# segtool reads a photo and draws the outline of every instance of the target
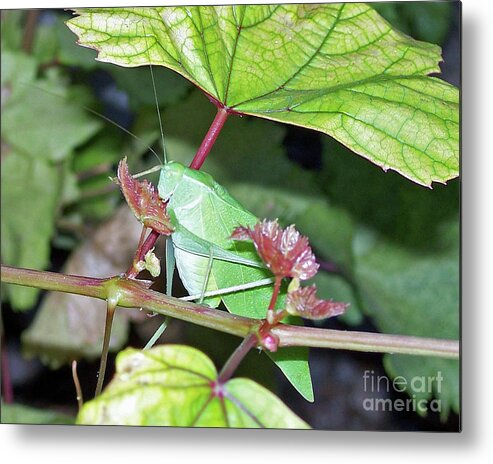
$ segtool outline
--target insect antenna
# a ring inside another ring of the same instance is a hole
[[[167,162],[167,154],[165,142],[164,132],[163,128],[158,99],[153,70],[152,64],[150,63],[149,62],[149,66],[152,83],[154,96],[158,118],[161,136],[161,141],[163,153],[164,161],[165,165]]]
[[[138,137],[138,136],[115,121],[101,113],[97,112],[97,111],[90,108],[82,105],[85,110],[103,119],[121,130],[132,137],[140,143],[143,143],[142,139]],[[159,165],[156,169],[152,168],[145,172],[140,174],[142,175],[160,169],[161,165],[161,160],[159,156],[154,149],[150,146],[146,144],[145,147],[150,150],[151,153],[155,156],[159,163]]]
[[[148,36],[145,28],[145,24],[143,24],[144,34],[145,41],[147,50],[149,65],[150,72],[153,90],[154,97],[158,119],[161,136],[161,141],[163,153],[164,161],[165,165],[167,162],[167,154],[163,126],[160,111],[157,92],[154,75],[152,62],[149,51],[150,49],[148,42]]]

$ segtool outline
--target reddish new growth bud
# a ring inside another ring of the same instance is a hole
[[[136,181],[129,172],[126,157],[119,162],[118,171],[118,182],[127,203],[137,218],[144,226],[152,229],[159,234],[170,235],[174,230],[171,224],[167,211],[167,204],[159,197],[157,192],[153,185],[146,180],[142,182]]]
[[[316,297],[316,285],[305,287],[301,287],[296,290],[289,292],[287,298],[286,309],[289,314],[294,315],[313,320],[329,318],[344,313],[349,304],[328,300],[321,300]]]
[[[276,277],[284,278],[286,277],[297,278],[301,280],[307,280],[315,275],[319,267],[313,254],[307,238],[303,236],[297,231],[293,225],[283,229],[278,225],[277,220],[273,221],[263,220],[262,222],[255,225],[253,229],[241,226],[236,228],[233,232],[231,238],[235,240],[253,240],[256,250],[269,269],[273,272]]]
[[[276,352],[279,344],[279,338],[275,335],[269,333],[262,338],[261,343],[262,347],[271,352]]]

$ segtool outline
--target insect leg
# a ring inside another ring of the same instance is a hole
[[[267,278],[252,282],[219,289],[206,292],[203,295],[205,297],[210,297],[223,295],[249,289],[270,285],[274,282],[274,278]],[[192,301],[198,299],[201,295],[190,295],[192,296],[181,297],[180,299],[187,301]]]
[[[166,268],[166,293],[168,296],[172,296],[173,278],[175,267],[175,259],[173,246],[171,237],[167,237],[166,242],[166,250],[165,254]],[[144,348],[145,351],[153,347],[156,342],[164,332],[171,320],[170,316],[166,316],[161,324],[153,335],[149,340]]]
[[[202,289],[201,295],[198,302],[200,304],[202,304],[204,299],[210,275],[212,269],[213,261],[213,249],[212,246],[209,250],[209,258],[205,277],[204,282]]]

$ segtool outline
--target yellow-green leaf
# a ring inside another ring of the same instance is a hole
[[[440,72],[441,49],[435,45],[417,41],[397,31],[368,5],[357,3],[335,4],[255,5],[105,9],[85,9],[76,11],[79,16],[69,21],[68,26],[78,35],[80,44],[98,50],[98,60],[130,67],[150,64],[165,66],[181,74],[202,89],[220,105],[237,112],[310,128],[329,134],[357,153],[386,170],[391,169],[420,184],[429,185],[434,181],[444,182],[459,175],[459,96],[456,88],[428,74]]]
[[[116,375],[100,396],[84,405],[76,419],[79,424],[133,425],[144,426],[149,425],[195,427],[274,428],[289,428],[300,429],[309,428],[307,424],[294,414],[274,395],[263,387],[248,379],[234,378],[217,387],[217,372],[212,362],[206,355],[194,348],[178,345],[162,345],[147,351],[127,349],[118,355],[116,363]]]

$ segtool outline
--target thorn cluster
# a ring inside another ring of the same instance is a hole
[[[119,162],[117,178],[121,189],[127,203],[137,218],[145,227],[149,228],[162,235],[170,235],[174,230],[167,212],[167,203],[160,198],[157,191],[153,185],[146,180],[142,182],[137,181],[129,172],[128,166],[125,158]]]
[[[316,297],[316,286],[300,287],[299,280],[307,280],[313,277],[318,272],[319,266],[309,244],[308,239],[297,231],[293,225],[284,229],[280,227],[277,221],[263,220],[252,228],[240,226],[235,229],[230,237],[234,240],[249,240],[253,242],[259,256],[278,279],[291,278],[292,282],[288,289],[286,308],[277,313],[268,310],[268,320],[273,325],[287,313],[309,319],[324,319],[342,314],[349,304],[327,300],[321,300]],[[270,349],[271,342],[264,345],[264,348]]]
[[[319,266],[312,251],[307,238],[303,236],[297,231],[293,225],[283,229],[278,225],[277,220],[273,221],[264,220],[255,225],[253,229],[241,226],[236,228],[233,232],[231,238],[235,240],[252,240],[259,255],[264,262],[274,275],[281,278],[297,278],[300,280],[306,280],[314,276],[318,270]]]

